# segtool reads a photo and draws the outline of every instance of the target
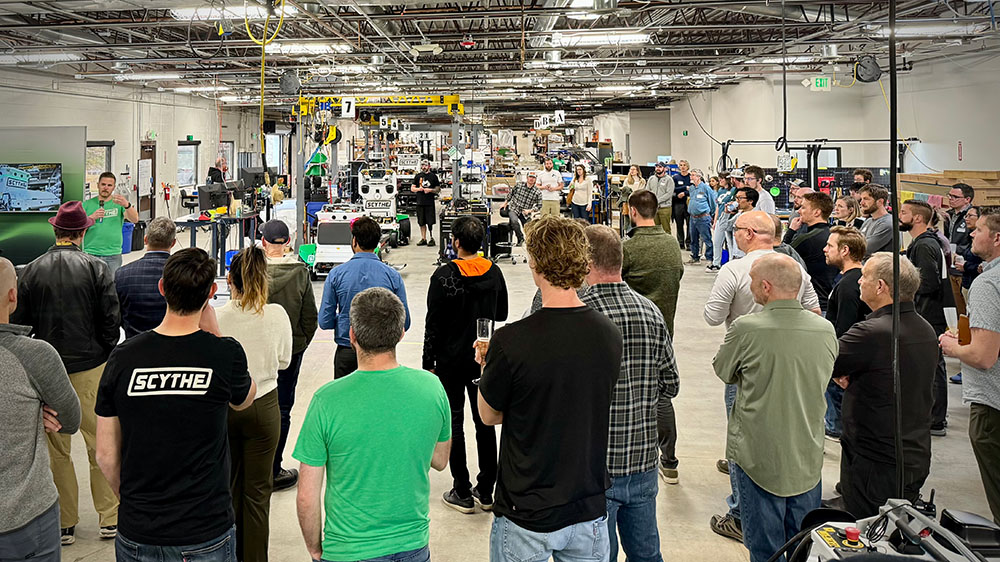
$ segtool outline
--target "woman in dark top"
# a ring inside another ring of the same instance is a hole
[[[860,206],[857,200],[850,196],[845,196],[837,199],[835,203],[833,212],[831,215],[831,223],[835,226],[851,226],[855,228],[860,229],[864,220],[861,216],[861,211]]]
[[[972,252],[971,244],[958,246],[955,261],[955,267],[963,272],[962,287],[963,296],[967,298],[969,289],[973,281],[979,274],[983,260]],[[967,231],[972,232],[976,227],[978,219],[980,215],[980,208],[977,206],[972,206],[968,210],[965,216]]]

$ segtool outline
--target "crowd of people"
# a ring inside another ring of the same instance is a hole
[[[13,559],[59,560],[60,547],[74,542],[80,501],[69,435],[83,432],[101,538],[114,539],[119,562],[159,560],[267,561],[272,491],[297,486],[297,513],[306,548],[314,561],[429,561],[429,470],[450,469],[452,484],[440,501],[459,512],[491,511],[490,560],[617,560],[619,547],[630,561],[662,561],[656,511],[658,483],[679,484],[678,427],[672,402],[681,386],[672,340],[686,248],[693,266],[703,254],[716,277],[702,313],[707,324],[727,327],[711,367],[722,382],[728,422],[726,454],[716,467],[731,477],[725,512],[711,518],[712,531],[744,543],[753,562],[765,562],[797,533],[804,515],[821,505],[824,438],[839,441],[842,451],[837,497],[825,499],[861,518],[873,515],[901,486],[906,500],[915,501],[930,471],[932,436],[947,434],[947,388],[943,356],[961,359],[964,396],[971,404],[970,436],[994,518],[1000,521],[1000,361],[1000,214],[979,215],[971,186],[955,185],[947,215],[918,199],[901,203],[899,226],[913,237],[894,280],[888,192],[859,169],[852,194],[840,198],[795,185],[792,217],[785,229],[756,165],[709,179],[682,160],[678,179],[659,163],[649,178],[628,174],[627,234],[583,220],[584,200],[571,198],[574,219],[559,215],[561,181],[550,162],[513,189],[504,206],[519,244],[524,244],[540,304],[483,338],[482,328],[510,318],[507,283],[499,266],[480,255],[486,227],[473,216],[454,220],[449,241],[458,258],[439,266],[429,279],[421,369],[399,364],[396,349],[411,324],[405,284],[399,273],[375,255],[382,229],[366,216],[351,223],[353,257],[328,275],[318,308],[306,267],[289,253],[290,231],[281,220],[261,225],[261,243],[235,255],[226,278],[229,300],[216,309],[218,263],[198,247],[174,251],[176,226],[164,216],[148,223],[145,256],[123,267],[83,250],[114,196],[102,188],[96,216],[77,201],[64,204],[51,220],[57,244],[18,273],[0,257],[0,373],[4,454],[0,500],[0,550]],[[291,454],[300,470],[282,467],[303,356],[318,328],[334,330],[333,378],[313,395]],[[896,481],[891,344],[893,309],[900,311],[903,479]],[[959,342],[946,313],[960,302],[971,328],[971,342]],[[473,481],[463,433],[467,407],[475,429],[478,471]],[[430,194],[438,187],[428,180],[416,186]]]

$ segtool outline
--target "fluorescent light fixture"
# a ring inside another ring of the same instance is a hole
[[[594,9],[594,0],[571,0],[569,8],[582,9]]]
[[[553,34],[551,39],[552,45],[560,47],[595,46],[610,46],[632,44],[644,44],[649,42],[650,34],[634,32],[576,32],[566,33],[558,32]]]
[[[226,96],[221,96],[217,99],[222,102],[239,102],[252,101],[249,97],[244,96],[230,95],[224,95]]]
[[[0,65],[14,65],[22,63],[45,63],[70,62],[83,60],[83,56],[76,53],[65,53],[58,52],[54,53],[35,53],[13,54],[6,54],[0,55]]]
[[[581,11],[579,12],[570,12],[566,13],[566,17],[570,19],[586,21],[591,21],[599,19],[603,16],[600,14],[591,12]]]
[[[181,78],[180,74],[175,72],[139,72],[137,73],[129,73],[117,75],[113,78],[117,81],[146,81],[169,80],[176,80]]]
[[[609,92],[630,92],[642,89],[643,88],[632,85],[605,85],[603,86],[599,86],[595,88],[596,91]]]
[[[172,89],[176,93],[194,93],[217,92],[228,91],[231,89],[227,86],[201,86],[199,87],[180,87]]]
[[[348,74],[363,74],[372,72],[372,67],[365,65],[331,65],[327,66],[322,66],[313,68],[308,71],[311,73],[323,76],[331,74],[337,74],[341,75]]]
[[[502,78],[488,79],[486,83],[496,85],[517,84],[532,84],[532,78],[528,77],[513,77],[511,78]]]
[[[811,63],[816,61],[815,57],[811,55],[787,55],[784,59],[787,64],[798,64]],[[770,57],[761,59],[761,64],[782,64],[782,57]],[[747,61],[747,64],[752,64],[755,62]]]
[[[977,35],[989,29],[989,22],[973,23],[912,23],[898,22],[895,33],[896,38],[906,37],[908,38],[921,37],[970,36]],[[889,35],[889,26],[876,24],[865,26],[865,31],[887,39]]]
[[[273,42],[264,47],[267,54],[280,55],[320,55],[338,53],[347,53],[351,51],[351,46],[345,43],[305,43],[283,42]]]
[[[222,11],[211,6],[172,9],[170,12],[173,19],[182,20],[215,21],[221,19],[234,19],[265,20],[268,11],[260,5],[247,5],[245,6],[228,6]],[[299,13],[296,8],[286,5],[283,9],[285,17],[295,17]],[[271,19],[276,22],[282,13],[276,10],[275,14]]]

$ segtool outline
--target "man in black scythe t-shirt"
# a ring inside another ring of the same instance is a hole
[[[113,351],[100,383],[96,406],[98,464],[121,500],[116,548],[117,562],[147,562],[153,558],[165,562],[181,562],[197,552],[199,562],[235,562],[235,528],[229,480],[230,470],[227,423],[229,409],[243,409],[252,404],[257,389],[249,376],[246,356],[240,344],[232,338],[221,338],[199,328],[211,329],[215,323],[208,301],[214,292],[215,261],[199,248],[181,250],[166,261],[160,287],[167,301],[167,313],[159,327],[127,340]]]

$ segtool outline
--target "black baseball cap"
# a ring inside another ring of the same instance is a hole
[[[657,161],[654,165],[654,167],[666,167],[669,165],[665,162],[661,161]]]
[[[289,229],[284,221],[277,219],[273,219],[261,225],[259,230],[262,235],[263,239],[269,243],[276,244],[287,244],[290,238]]]

